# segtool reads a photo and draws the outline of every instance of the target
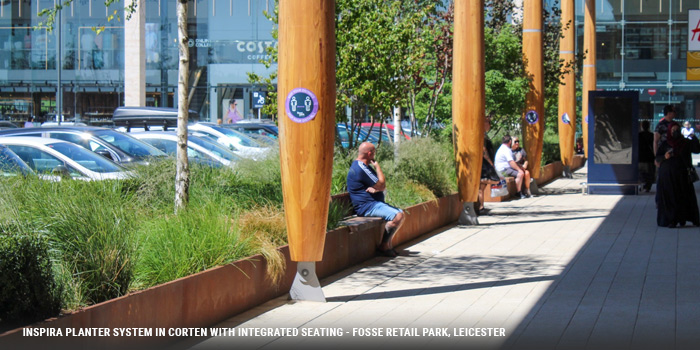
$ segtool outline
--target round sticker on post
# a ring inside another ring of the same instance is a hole
[[[293,121],[299,123],[304,123],[313,119],[317,114],[319,106],[318,100],[314,93],[307,89],[303,88],[295,88],[287,95],[285,103],[286,115]]]
[[[531,110],[527,112],[525,116],[526,121],[530,124],[534,124],[538,122],[539,118],[538,114],[535,110]]]
[[[562,122],[566,124],[570,124],[570,119],[568,115],[568,113],[564,113],[561,118]]]
[[[588,124],[589,123],[589,119],[587,114],[584,119],[585,119],[585,123]]]

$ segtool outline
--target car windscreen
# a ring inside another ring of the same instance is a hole
[[[25,175],[33,172],[30,167],[25,164],[18,156],[11,151],[5,147],[0,147],[0,175],[12,175],[20,173],[25,174]]]
[[[47,146],[73,160],[77,163],[91,171],[99,173],[108,173],[125,171],[125,169],[101,156],[74,144],[60,142],[60,143],[49,144]]]
[[[213,129],[216,130],[229,137],[240,140],[239,145],[247,147],[262,147],[262,145],[250,137],[242,133],[231,129],[220,127],[212,126]]]
[[[235,162],[241,159],[238,155],[235,154],[225,147],[217,143],[208,141],[195,136],[188,137],[188,142],[191,142],[206,149],[211,152],[217,156],[230,161]]]
[[[101,139],[118,148],[130,156],[141,159],[148,157],[159,156],[165,156],[165,153],[150,145],[142,141],[125,134],[111,130],[100,130],[93,133]]]

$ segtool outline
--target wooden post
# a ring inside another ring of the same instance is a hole
[[[543,10],[542,0],[525,0],[523,18],[523,53],[526,72],[531,78],[530,88],[526,97],[526,107],[522,118],[524,147],[528,155],[528,161],[531,165],[529,170],[533,179],[539,177],[543,143],[544,129],[544,89],[543,66],[543,35],[542,31],[543,15]]]
[[[596,33],[595,24],[596,20],[595,9],[595,0],[585,0],[584,36],[584,51],[586,56],[584,60],[582,81],[583,85],[582,98],[582,126],[583,144],[585,156],[588,157],[588,105],[588,92],[596,89]]]
[[[567,63],[572,63],[571,67],[568,72],[562,76],[561,81],[563,85],[559,84],[558,99],[558,128],[561,160],[567,175],[570,175],[570,168],[573,160],[576,125],[576,112],[575,79],[574,65],[575,61],[575,26],[574,19],[575,13],[574,4],[574,0],[561,0],[561,26],[564,34],[560,40],[560,59]]]
[[[335,130],[335,105],[336,93],[335,70],[335,2],[331,0],[281,0],[279,6],[278,116],[280,131],[280,155],[283,196],[291,259],[298,262],[310,262],[322,260],[329,204]]]
[[[458,187],[461,203],[473,203],[477,201],[483,155],[485,110],[484,45],[484,0],[455,0],[454,6],[453,89],[453,139],[455,151]]]

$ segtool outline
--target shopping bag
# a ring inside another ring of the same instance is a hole
[[[501,181],[497,184],[491,186],[491,197],[499,197],[506,196],[509,194],[506,182],[505,180],[499,180]]]

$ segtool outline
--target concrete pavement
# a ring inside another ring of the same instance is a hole
[[[405,254],[393,259],[378,257],[322,281],[327,303],[295,302],[279,298],[215,326],[226,331],[224,336],[190,339],[179,344],[179,348],[207,349],[370,348],[581,349],[624,349],[697,348],[700,342],[700,227],[670,229],[657,227],[653,192],[632,196],[582,194],[580,182],[585,182],[585,168],[575,173],[574,179],[559,179],[541,189],[545,194],[534,198],[500,203],[486,203],[491,212],[480,218],[481,225],[476,227],[446,227],[401,247]]]

